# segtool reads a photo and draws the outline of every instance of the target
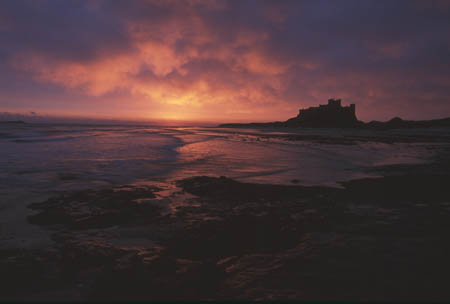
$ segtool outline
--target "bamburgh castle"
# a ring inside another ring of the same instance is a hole
[[[235,128],[244,127],[272,127],[280,128],[284,127],[295,128],[355,128],[378,129],[418,128],[443,127],[450,127],[450,118],[425,121],[413,121],[403,120],[397,117],[385,122],[373,121],[366,123],[358,120],[356,116],[356,108],[354,103],[347,106],[341,106],[341,99],[329,99],[327,104],[300,110],[297,116],[284,121],[261,123],[235,124],[223,124],[219,127]]]
[[[352,126],[358,123],[358,121],[355,112],[355,104],[351,104],[343,107],[341,104],[341,99],[329,99],[327,105],[320,105],[317,107],[312,107],[305,109],[300,109],[298,116],[289,120],[293,123],[296,119],[296,123],[306,127],[310,126],[313,127],[317,126],[328,127],[326,126],[333,127],[339,126],[342,127]]]
[[[219,126],[224,127],[228,127],[232,128],[237,127],[290,127],[296,128],[298,127],[313,128],[353,128],[370,127],[372,126],[377,127],[374,123],[368,124],[358,120],[356,116],[356,109],[355,104],[351,104],[348,106],[341,106],[341,99],[329,99],[328,104],[315,107],[311,107],[306,109],[300,109],[298,115],[283,122],[254,123],[246,124],[224,124]]]

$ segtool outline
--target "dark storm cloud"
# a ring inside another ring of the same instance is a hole
[[[11,53],[18,52],[34,52],[41,53],[54,59],[80,61],[92,60],[106,51],[124,51],[130,44],[128,34],[121,20],[112,18],[109,12],[103,11],[92,2],[71,0],[59,1],[22,1],[2,1],[0,12],[0,36],[3,51]]]

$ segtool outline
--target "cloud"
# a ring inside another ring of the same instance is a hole
[[[74,102],[73,94],[81,94],[98,104],[98,110],[105,106],[104,97],[127,95],[123,109],[147,107],[152,114],[169,117],[184,116],[188,119],[245,120],[285,119],[295,114],[299,107],[322,103],[330,97],[340,97],[349,102],[355,103],[362,119],[386,119],[396,114],[413,118],[450,115],[449,97],[450,77],[450,11],[445,1],[416,2],[408,1],[264,1],[88,1],[4,1],[0,3],[0,61],[10,66],[8,73],[27,75],[33,84],[65,88],[60,97]]]

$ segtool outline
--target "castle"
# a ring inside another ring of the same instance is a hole
[[[327,105],[320,105],[317,107],[312,107],[305,109],[300,109],[298,115],[285,121],[262,123],[236,124],[223,124],[219,127],[237,128],[235,127],[290,127],[295,128],[299,127],[312,128],[357,128],[364,127],[364,122],[358,120],[356,116],[356,109],[355,104],[351,104],[348,106],[341,106],[341,99],[329,99]]]
[[[329,99],[327,104],[300,110],[298,115],[285,121],[270,122],[262,123],[249,123],[245,124],[233,123],[223,124],[218,127],[233,128],[240,128],[245,127],[258,128],[262,127],[281,128],[285,127],[294,128],[346,128],[383,129],[418,128],[450,128],[450,117],[442,119],[415,121],[403,120],[397,117],[385,122],[373,121],[366,123],[357,119],[356,114],[355,104],[351,104],[343,107],[341,104],[341,99]]]
[[[297,122],[299,124],[306,127],[315,127],[319,126],[324,127],[349,127],[353,126],[358,123],[355,111],[355,104],[350,104],[350,106],[343,107],[341,104],[341,99],[329,99],[327,105],[320,105],[317,107],[312,107],[305,109],[300,109],[298,116],[295,119]]]

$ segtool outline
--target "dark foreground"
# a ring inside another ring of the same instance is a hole
[[[0,252],[0,271],[2,278],[0,293],[2,299],[43,300],[47,299],[130,300],[280,299],[315,300],[450,300],[448,277],[450,270],[450,177],[440,164],[440,169],[415,167],[396,168],[400,173],[380,178],[358,180],[344,183],[342,189],[335,188],[248,184],[237,182],[227,178],[195,177],[178,182],[179,191],[162,198],[162,190],[155,186],[135,186],[67,193],[29,207],[37,211],[28,222],[50,228],[55,243],[55,247],[37,251],[7,250]],[[179,205],[167,207],[171,200],[179,200]],[[126,243],[131,240],[138,240],[132,245]]]

